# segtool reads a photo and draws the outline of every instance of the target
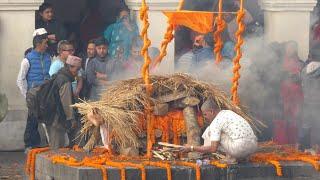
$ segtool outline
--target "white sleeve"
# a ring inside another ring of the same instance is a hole
[[[223,111],[219,112],[218,114],[211,123],[209,127],[208,126],[209,130],[208,134],[210,141],[220,141],[221,135],[222,130],[224,121],[226,120],[225,117],[225,112]]]
[[[17,79],[17,85],[21,93],[24,97],[26,97],[27,89],[27,79],[26,79],[28,71],[29,71],[30,65],[27,59],[25,58],[24,58],[21,63],[21,65],[19,73]]]

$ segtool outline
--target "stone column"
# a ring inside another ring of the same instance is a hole
[[[35,11],[44,0],[0,0],[0,75],[0,92],[5,94],[7,96],[9,104],[9,111],[4,121],[0,123],[0,150],[15,150],[24,148],[23,135],[25,127],[27,111],[26,112],[25,100],[20,93],[16,85],[16,81],[21,61],[24,56],[24,51],[28,48],[32,46],[32,35],[35,25]]]
[[[291,40],[298,42],[299,46],[299,55],[303,60],[307,59],[309,51],[309,40],[310,18],[310,13],[313,9],[317,2],[317,0],[260,0],[261,7],[264,11],[265,33],[265,39],[267,43],[275,41],[282,42],[286,41]]]
[[[167,20],[166,16],[161,11],[174,11],[178,8],[179,0],[146,0],[147,4],[149,7],[149,18],[150,26],[148,32],[149,39],[152,41],[151,47],[155,47],[159,48],[165,34],[167,26]],[[174,70],[174,40],[168,45],[167,50],[168,54],[163,60],[160,66],[160,71],[164,73],[172,73]],[[142,26],[139,17],[139,10],[141,6],[141,0],[126,0],[126,3],[132,12],[132,16],[135,18],[140,30]]]

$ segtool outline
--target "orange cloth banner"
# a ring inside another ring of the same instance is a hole
[[[169,23],[175,25],[182,25],[187,27],[197,32],[204,34],[208,33],[213,31],[214,14],[213,12],[197,11],[190,11],[183,10],[179,11],[165,11],[163,12],[168,18]]]

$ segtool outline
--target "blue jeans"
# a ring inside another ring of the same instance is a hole
[[[24,134],[24,139],[25,147],[35,147],[39,146],[41,142],[41,138],[38,129],[38,123],[36,119],[33,116],[29,115],[28,114],[27,122]]]

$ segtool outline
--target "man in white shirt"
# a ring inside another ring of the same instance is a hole
[[[44,28],[40,28],[35,30],[33,34],[33,48],[30,52],[26,54],[25,58],[22,60],[20,69],[17,80],[17,85],[20,90],[21,94],[26,98],[27,91],[42,84],[51,77],[49,75],[49,70],[51,63],[51,57],[46,51],[48,47],[48,33]],[[40,145],[40,135],[38,131],[38,123],[36,118],[31,114],[29,109],[28,117],[25,131],[24,136],[24,140],[26,151],[32,148],[36,147]]]
[[[257,139],[251,127],[247,121],[243,118],[234,112],[230,110],[221,110],[219,113],[219,109],[213,100],[208,100],[203,103],[201,110],[206,120],[211,123],[207,128],[201,137],[204,139],[204,146],[186,146],[182,148],[182,152],[191,152],[193,151],[203,153],[213,153],[219,150],[226,153],[226,159],[222,161],[225,163],[232,164],[237,163],[237,160],[245,158],[256,151],[257,147]]]

